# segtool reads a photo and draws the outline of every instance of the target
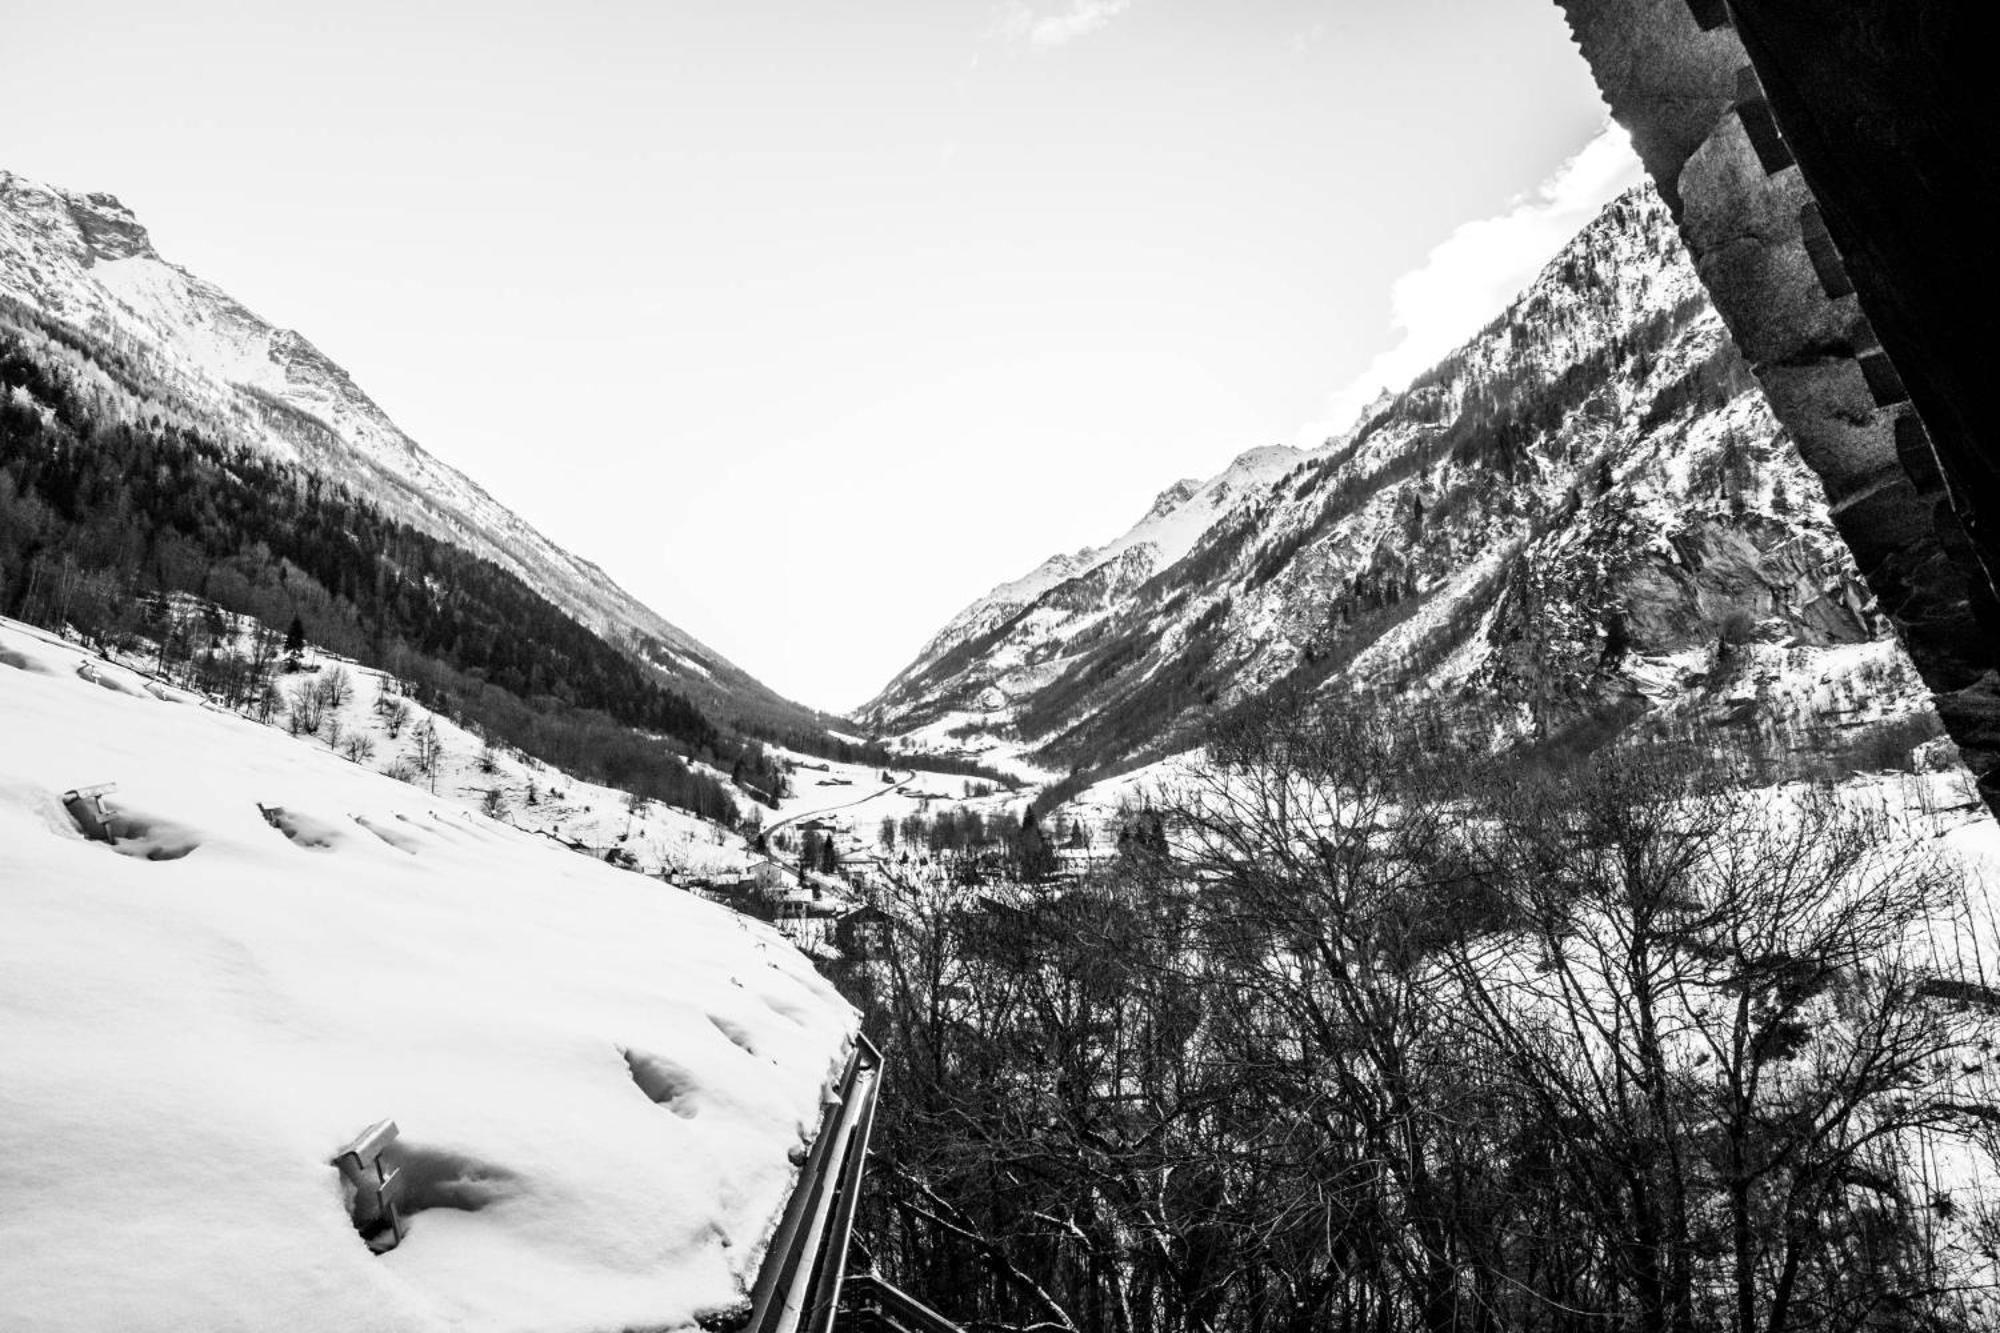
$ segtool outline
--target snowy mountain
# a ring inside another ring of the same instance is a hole
[[[851,1045],[858,1017],[800,954],[764,925],[475,812],[445,785],[436,793],[390,778],[332,747],[262,725],[17,621],[0,620],[0,1062],[0,1190],[6,1279],[0,1326],[27,1329],[378,1330],[680,1328],[740,1311]],[[401,1131],[382,1163],[398,1171],[403,1240],[378,1257],[357,1231],[361,1206],[334,1159],[365,1128],[387,1118]],[[105,782],[106,841],[88,837],[65,794]]]
[[[0,327],[33,339],[48,358],[98,385],[101,405],[120,415],[164,416],[212,439],[251,445],[281,460],[302,464],[411,525],[494,562],[601,635],[651,662],[681,692],[724,715],[751,714],[799,725],[812,718],[626,593],[601,569],[554,544],[459,471],[435,459],[399,429],[348,375],[297,332],[273,327],[209,282],[161,258],[135,216],[110,194],[73,192],[0,171]]]
[[[1002,584],[958,614],[883,692],[881,700],[922,689],[921,681],[936,677],[936,664],[968,641],[984,639],[1060,588],[1069,602],[1093,594],[1105,605],[1130,594],[1157,573],[1184,558],[1207,529],[1247,497],[1255,496],[1302,458],[1298,450],[1277,446],[1250,450],[1236,459],[1226,471],[1206,482],[1186,478],[1163,490],[1145,515],[1125,533],[1105,545],[1052,557],[1027,575]],[[1013,644],[977,663],[983,672],[998,673],[1015,664],[1004,656]],[[1057,633],[1056,616],[1045,616],[1041,622]],[[876,714],[880,700],[863,710],[868,717]],[[1021,638],[1030,637],[1037,626],[1030,622]]]
[[[1796,719],[1772,701],[1781,681],[1811,678],[1815,653],[1884,639],[1885,630],[1827,518],[1820,484],[1797,460],[1704,294],[1662,203],[1646,188],[1619,198],[1577,236],[1500,317],[1343,438],[1311,452],[1256,450],[1205,485],[1177,484],[1131,533],[1100,549],[1057,558],[967,607],[862,713],[868,724],[930,746],[1025,748],[1046,764],[1099,764],[1169,750],[1232,706],[1275,690],[1467,694],[1511,709],[1542,734],[1592,719],[1782,727]],[[1868,654],[1915,699],[1922,694],[1892,643]]]

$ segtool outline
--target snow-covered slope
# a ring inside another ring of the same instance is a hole
[[[1054,556],[1026,575],[1000,585],[959,613],[882,692],[882,700],[906,690],[914,677],[959,644],[990,631],[1059,586],[1095,575],[1104,597],[1118,597],[1158,571],[1182,559],[1215,521],[1248,495],[1257,493],[1301,460],[1300,450],[1272,445],[1243,453],[1222,473],[1206,482],[1184,478],[1163,490],[1140,522],[1106,545]]]
[[[1541,731],[1601,712],[1701,712],[1737,693],[1752,645],[1807,652],[1879,638],[1885,631],[1827,518],[1821,489],[1785,440],[1705,297],[1661,202],[1645,188],[1618,199],[1576,237],[1499,318],[1342,439],[1306,454],[1251,454],[1206,488],[1176,488],[1196,540],[1146,567],[1126,571],[1116,542],[1107,558],[1054,562],[971,606],[872,704],[865,718],[883,731],[978,746],[986,736],[1068,763],[1170,749],[1223,709],[1272,690],[1470,693],[1518,709]]]
[[[299,740],[213,708],[15,622],[0,621],[0,1194],[0,1329],[527,1330],[681,1327],[740,1302],[797,1171],[792,1160],[851,1044],[856,1015],[775,933],[659,882],[609,868]],[[361,1130],[383,1117],[396,1120],[410,1232],[400,1247],[376,1258],[354,1231],[332,1156]],[[63,808],[64,790],[110,780],[123,824],[118,845],[85,840]]]
[[[243,442],[314,469],[413,525],[498,563],[595,631],[646,656],[691,697],[804,716],[754,679],[632,597],[596,566],[555,545],[462,473],[431,456],[400,430],[346,373],[297,332],[273,327],[209,282],[160,258],[136,217],[111,194],[70,192],[0,170],[0,295],[108,349],[131,383],[117,383],[108,403],[116,409],[180,415],[212,437]],[[11,314],[0,301],[0,321]]]
[[[279,701],[268,721],[301,745],[322,746],[330,753],[418,786],[512,826],[644,874],[689,881],[746,871],[756,858],[741,832],[658,801],[635,801],[628,791],[584,780],[487,737],[411,697],[408,684],[380,670],[313,649],[304,656],[299,670],[280,672],[275,679]],[[212,618],[228,625],[247,653],[255,624],[246,617],[232,617],[189,598],[174,599],[183,620]],[[155,645],[142,641],[128,660],[146,666]],[[425,765],[425,736],[432,750]]]

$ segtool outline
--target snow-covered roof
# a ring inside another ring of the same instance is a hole
[[[618,871],[252,723],[100,663],[94,682],[79,674],[81,650],[3,620],[0,624],[0,1169],[0,1249],[8,1320],[30,1329],[528,1330],[680,1325],[741,1300],[797,1171],[791,1160],[849,1046],[856,1015],[775,932],[657,881]],[[384,1117],[396,1120],[411,1227],[401,1247],[374,1257],[350,1223],[334,1153]],[[85,840],[62,807],[64,790],[106,780],[130,841],[118,847]]]

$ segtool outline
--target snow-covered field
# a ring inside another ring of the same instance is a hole
[[[1031,785],[1055,781],[1062,773],[1032,759],[1025,744],[1007,733],[1016,711],[1002,700],[995,689],[992,708],[950,710],[922,726],[902,730],[894,741],[913,763],[922,763],[925,756],[941,755],[975,760],[985,767]]]
[[[0,1200],[0,1329],[380,1330],[677,1327],[741,1300],[796,1173],[792,1160],[850,1046],[854,1012],[773,932],[659,882],[616,870],[476,813],[441,783],[438,796],[100,662],[86,679],[87,653],[14,622],[0,622]],[[402,1246],[376,1258],[355,1231],[333,1157],[359,1131],[393,1117],[411,1224]],[[114,846],[84,839],[63,807],[65,789],[109,781],[127,839]]]
[[[1034,794],[1032,786],[1013,793],[986,780],[933,772],[900,764],[893,769],[840,763],[774,747],[772,754],[793,766],[790,792],[765,819],[765,828],[775,830],[781,823],[794,830],[810,821],[833,831],[843,856],[874,851],[878,844],[878,832],[884,819],[899,821],[914,815],[930,819],[956,809],[976,810],[989,818],[1009,809],[1018,814]]]

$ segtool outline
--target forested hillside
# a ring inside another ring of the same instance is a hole
[[[275,327],[213,284],[159,256],[141,222],[113,196],[43,184],[0,169],[0,323],[26,346],[30,358],[69,384],[97,426],[182,427],[221,447],[239,448],[317,475],[402,524],[500,567],[575,622],[652,669],[671,688],[724,726],[736,718],[762,728],[812,732],[832,721],[784,698],[626,592],[598,566],[556,545],[463,473],[434,457],[399,427],[348,373],[297,331]]]
[[[1883,640],[1887,631],[1829,521],[1819,482],[1804,468],[1704,295],[1662,203],[1646,188],[1611,203],[1498,318],[1341,438],[1313,451],[1256,450],[1206,486],[1179,485],[1130,533],[1081,559],[1063,558],[996,590],[961,613],[862,715],[881,731],[1028,752],[1055,767],[1117,765],[1186,748],[1215,716],[1262,698],[1421,693],[1475,697],[1516,714],[1515,727],[1535,737],[1576,729],[1608,733],[1644,720],[1668,733],[1727,719],[1782,743],[1798,712],[1777,695],[1820,672],[1825,651]],[[1921,698],[1901,655],[1885,645],[1884,668]]]
[[[0,331],[0,613],[106,640],[148,628],[149,600],[159,593],[187,592],[281,630],[295,621],[314,642],[409,680],[426,704],[467,718],[550,762],[726,822],[735,819],[736,803],[720,782],[688,767],[687,758],[735,772],[747,785],[770,791],[776,773],[759,746],[727,729],[633,658],[619,652],[501,567],[403,523],[311,468],[212,440],[188,425],[105,421],[77,386],[45,364],[16,332]],[[115,378],[121,367],[96,361],[93,345],[78,337],[69,348]]]

